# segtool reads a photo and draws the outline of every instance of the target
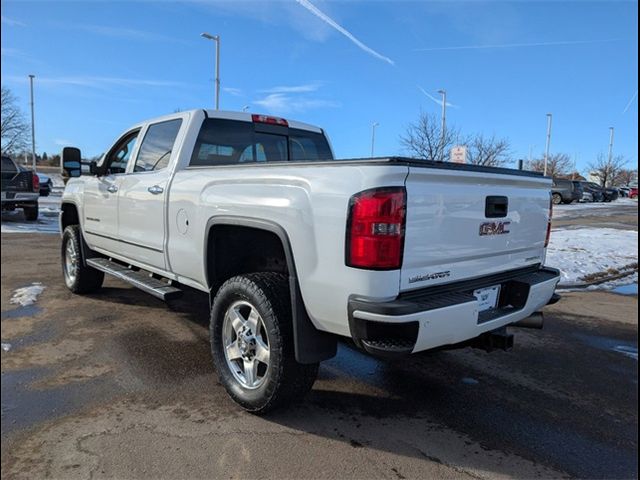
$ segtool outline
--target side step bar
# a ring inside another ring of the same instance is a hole
[[[106,258],[88,258],[85,263],[90,266],[131,284],[132,285],[162,300],[167,301],[174,300],[182,295],[182,290],[140,271],[134,271],[118,263],[112,261]]]

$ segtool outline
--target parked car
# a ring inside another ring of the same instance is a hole
[[[512,347],[513,337],[504,327],[542,327],[541,308],[559,298],[554,294],[560,271],[543,266],[551,228],[550,180],[535,172],[397,157],[335,160],[323,128],[270,116],[196,109],[143,122],[125,131],[99,162],[91,162],[91,175],[81,175],[81,154],[77,148],[63,148],[62,165],[68,181],[61,202],[62,268],[65,284],[73,293],[88,293],[101,287],[106,272],[166,301],[181,294],[181,284],[209,294],[211,351],[219,379],[233,400],[249,411],[261,413],[304,395],[315,382],[319,362],[335,356],[338,337],[349,337],[364,351],[375,356],[399,356],[440,348],[481,347],[485,349]]]
[[[35,221],[38,217],[38,199],[40,190],[38,176],[32,171],[21,168],[8,156],[1,156],[1,196],[2,210],[13,210],[17,208],[22,208],[26,219],[29,221]]]
[[[619,189],[613,188],[605,188],[604,191],[604,201],[607,202],[611,202],[617,200],[619,195],[618,190]]]
[[[568,204],[580,201],[583,196],[583,188],[580,182],[571,180],[554,178],[552,182],[552,200],[555,205],[562,203]]]
[[[584,203],[591,203],[594,201],[593,196],[593,194],[586,190],[585,191],[584,189],[582,198],[580,201]]]
[[[633,199],[638,197],[638,187],[636,186],[634,187],[630,187],[629,190],[629,198]]]
[[[604,201],[604,190],[600,186],[593,182],[581,181],[582,186],[584,191],[590,193],[594,202],[600,202]]]

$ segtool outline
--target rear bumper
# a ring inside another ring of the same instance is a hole
[[[19,205],[21,204],[37,202],[40,195],[39,192],[1,192],[1,201],[2,205]]]
[[[402,294],[394,300],[386,302],[373,302],[351,296],[349,303],[349,320],[352,338],[371,353],[380,354],[412,353],[460,343],[477,337],[484,333],[512,324],[528,317],[552,301],[555,289],[560,277],[557,269],[533,267],[447,285],[432,287],[418,291]],[[479,313],[477,300],[473,295],[473,290],[500,284],[501,292],[497,308]]]

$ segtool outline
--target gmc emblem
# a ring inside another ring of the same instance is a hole
[[[501,235],[510,233],[508,227],[511,222],[488,222],[480,224],[479,233],[480,236]]]

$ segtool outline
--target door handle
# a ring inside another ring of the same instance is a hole
[[[148,192],[149,192],[152,194],[157,195],[163,193],[163,188],[157,185],[155,185],[153,186],[148,188]]]
[[[116,185],[112,184],[113,185],[109,185],[109,187],[107,189],[108,192],[112,193],[116,193],[118,191],[118,187]]]

